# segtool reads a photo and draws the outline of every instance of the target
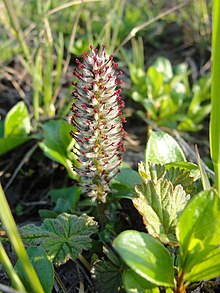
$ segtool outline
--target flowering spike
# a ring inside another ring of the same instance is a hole
[[[74,94],[77,97],[71,109],[73,114],[71,120],[71,122],[76,129],[75,135],[71,131],[71,136],[75,139],[78,145],[77,150],[79,153],[77,162],[81,165],[74,166],[74,170],[78,170],[83,190],[87,195],[100,202],[105,202],[107,193],[109,192],[109,182],[119,171],[122,159],[121,153],[125,151],[123,145],[123,139],[125,135],[123,124],[126,119],[122,117],[121,108],[125,105],[119,96],[121,89],[117,89],[117,85],[122,82],[117,78],[122,73],[115,74],[117,64],[113,62],[113,54],[107,58],[105,52],[104,44],[99,51],[90,45],[90,53],[86,52],[82,55],[83,59],[82,64],[77,58],[78,70],[73,70],[73,75],[78,78],[78,83],[72,83],[75,87]]]

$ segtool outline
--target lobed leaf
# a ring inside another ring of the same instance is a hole
[[[20,229],[21,235],[25,243],[32,245],[41,245],[43,249],[47,252],[48,257],[57,265],[60,265],[64,263],[69,259],[77,259],[79,254],[84,250],[90,249],[91,245],[91,240],[90,236],[97,231],[97,222],[94,221],[93,218],[86,215],[79,216],[64,213],[59,215],[56,219],[45,219],[42,225],[39,227],[33,224],[27,225]]]

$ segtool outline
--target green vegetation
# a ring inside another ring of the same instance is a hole
[[[220,3],[216,0],[172,1],[172,4],[162,0],[127,0],[105,1],[101,0],[69,1],[47,0],[41,1],[0,0],[0,177],[0,292],[66,292],[129,293],[168,292],[182,293],[198,290],[215,293],[219,286],[220,266],[220,197],[220,141],[219,116],[220,34]]]

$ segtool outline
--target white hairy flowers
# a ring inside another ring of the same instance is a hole
[[[73,113],[71,122],[77,131],[71,133],[72,137],[77,141],[77,150],[79,166],[75,167],[80,177],[81,185],[85,194],[100,202],[105,202],[107,193],[110,191],[109,186],[110,181],[119,171],[119,167],[121,163],[122,159],[121,153],[124,152],[123,141],[125,134],[122,123],[126,121],[122,115],[121,108],[125,105],[120,96],[121,89],[117,88],[121,81],[118,77],[122,72],[115,73],[117,64],[113,62],[113,56],[112,55],[107,58],[103,45],[100,51],[94,50],[93,46],[90,46],[90,53],[86,52],[82,55],[83,59],[82,64],[77,58],[78,69],[74,69],[73,74],[78,78],[78,82],[72,84],[76,87],[72,94],[75,100],[71,109]]]

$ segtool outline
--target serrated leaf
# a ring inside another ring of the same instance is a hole
[[[145,164],[149,161],[155,163],[164,164],[177,161],[186,161],[186,159],[182,150],[178,143],[168,134],[164,132],[152,131],[151,130],[150,134],[145,151]]]
[[[193,183],[193,177],[190,177],[190,172],[186,170],[182,170],[179,168],[175,168],[173,167],[168,170],[167,171],[164,177],[166,179],[172,182],[173,186],[181,185],[186,192],[187,194],[191,194],[195,189],[195,187]]]
[[[43,150],[44,154],[51,159],[65,166],[68,171],[69,177],[76,179],[78,175],[73,171],[72,166],[73,162],[76,161],[76,157],[71,151],[75,142],[73,138],[72,139],[70,135],[70,131],[73,130],[71,125],[65,121],[60,119],[61,120],[53,120],[46,123],[42,125],[44,132],[44,141],[39,143],[39,147]]]
[[[135,207],[141,215],[148,231],[148,233],[157,238],[164,243],[176,243],[175,230],[178,216],[185,206],[189,198],[186,194],[181,185],[173,186],[172,183],[165,179],[161,178],[157,182],[149,180],[146,184],[138,185],[135,189],[138,195],[138,198],[132,198],[133,203]]]
[[[101,259],[103,260],[98,260],[94,263],[91,271],[95,286],[99,293],[105,293],[120,292],[120,290],[122,283],[122,278],[121,265],[121,261],[119,266],[114,265],[109,259],[108,261]]]
[[[124,261],[129,266],[138,274],[150,282],[157,285],[166,286],[174,286],[174,274],[172,258],[170,254],[162,244],[151,236],[145,233],[131,230],[123,232],[116,237],[113,242],[113,245]]]
[[[176,232],[178,240],[180,244],[180,265],[184,281],[193,282],[214,278],[220,275],[220,249],[219,245],[220,241],[220,235],[219,231],[220,223],[220,199],[214,190],[210,190],[201,192],[193,197],[180,216],[178,222]]]
[[[146,182],[149,180],[154,180],[155,182],[159,180],[159,179],[164,177],[166,172],[165,166],[160,164],[156,164],[149,162],[145,165],[144,166],[143,162],[142,162],[138,164],[138,171],[140,175],[144,182]]]
[[[76,260],[79,254],[81,254],[83,250],[88,250],[91,246],[91,240],[90,236],[97,231],[97,222],[94,221],[93,218],[86,215],[79,216],[64,213],[59,215],[56,219],[45,219],[40,227],[33,224],[27,225],[20,229],[21,235],[25,243],[32,245],[41,245],[46,252],[48,256],[56,265],[60,265],[64,263],[70,259]]]
[[[165,168],[168,170],[173,167],[176,168],[180,168],[178,169],[189,171],[190,173],[190,177],[193,177],[194,182],[195,181],[201,177],[200,174],[200,172],[198,166],[196,164],[189,162],[171,162],[173,163],[169,163],[165,164]]]
[[[142,277],[134,271],[131,269],[127,269],[123,274],[123,283],[126,293],[147,293],[152,292],[152,289],[154,289],[153,293],[154,292],[160,292],[156,285],[151,283]]]
[[[4,126],[4,137],[19,136],[25,136],[30,133],[31,126],[30,121],[28,110],[24,102],[20,101],[9,111],[5,119]]]
[[[31,246],[27,248],[27,252],[30,259],[31,263],[35,270],[43,288],[45,293],[49,293],[52,292],[54,280],[54,269],[52,264],[48,259],[46,254],[42,248],[40,247],[35,246]],[[31,282],[27,278],[23,268],[21,264],[20,260],[18,260],[15,266],[15,269],[17,272],[24,285],[27,290],[27,292],[31,292],[31,288],[29,284]]]

